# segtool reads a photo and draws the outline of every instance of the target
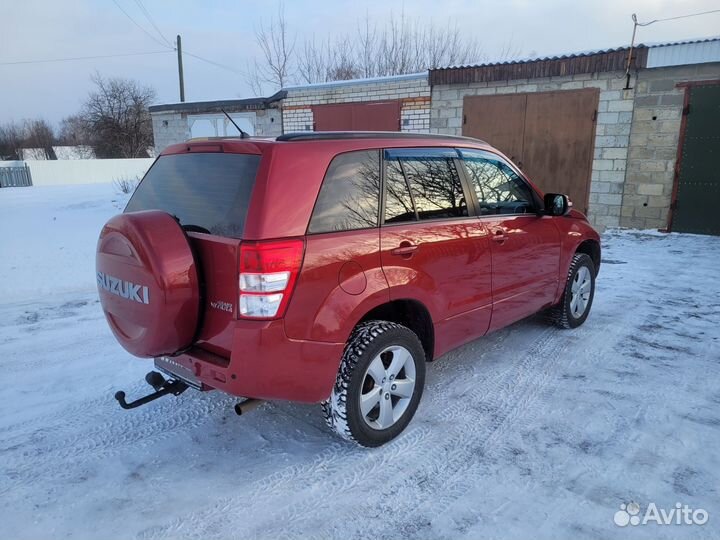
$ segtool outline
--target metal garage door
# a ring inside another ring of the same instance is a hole
[[[720,235],[720,175],[717,162],[720,157],[720,84],[691,86],[686,89],[686,103],[682,134],[678,159],[671,228],[672,231]]]
[[[491,96],[465,96],[464,101],[463,135],[480,138],[495,146],[511,158],[544,192],[556,192],[568,194],[578,209],[587,213],[594,143],[596,114],[600,90],[594,89]]]
[[[314,131],[400,131],[400,121],[401,101],[394,100],[392,101],[332,104],[328,105],[316,105],[312,107],[314,119]]]

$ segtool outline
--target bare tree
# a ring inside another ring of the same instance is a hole
[[[366,12],[364,24],[358,27],[357,39],[358,43],[358,61],[360,69],[364,78],[369,78],[374,76],[378,70],[378,59],[376,55],[378,37],[377,24],[371,24],[369,16]]]
[[[14,122],[10,122],[0,126],[0,160],[18,160],[22,158],[21,153],[21,149],[23,145],[24,136],[22,128]]]
[[[326,81],[339,80],[348,80],[357,78],[362,76],[362,72],[356,60],[355,52],[353,43],[346,39],[336,41],[332,48],[328,47],[328,53],[327,58],[328,64],[326,69],[325,78]]]
[[[77,156],[83,159],[90,159],[95,157],[93,150],[94,142],[90,129],[82,115],[72,115],[61,120],[57,140],[60,145],[71,146],[76,147],[75,152]]]
[[[323,44],[317,46],[314,35],[311,40],[306,40],[304,44],[298,60],[298,73],[304,82],[311,84],[325,81],[327,76],[327,68],[328,62],[325,56],[326,48]]]
[[[359,23],[355,35],[331,37],[319,40],[314,36],[304,41],[296,52],[295,37],[290,37],[282,4],[275,19],[270,20],[269,27],[262,23],[256,33],[256,41],[263,58],[249,65],[247,81],[258,96],[268,84],[274,89],[282,88],[296,79],[309,83],[398,75],[419,72],[440,67],[476,63],[487,59],[476,37],[462,34],[456,21],[444,25],[431,21],[423,24],[419,19],[408,18],[403,11],[399,15],[391,14],[386,22],[379,24],[373,21],[368,13]],[[501,59],[508,60],[518,56],[519,52],[510,39],[502,48]]]
[[[268,27],[262,21],[259,27],[255,32],[256,42],[261,51],[262,62],[255,61],[252,65],[247,79],[256,95],[262,93],[263,85],[268,84],[275,90],[282,88],[289,83],[292,72],[293,56],[295,45],[295,38],[289,36],[283,5],[281,4],[278,9],[277,17],[270,20]]]
[[[155,92],[152,88],[140,85],[133,80],[114,78],[106,79],[96,73],[92,78],[96,89],[90,93],[80,115],[81,123],[90,135],[96,156],[100,158],[120,157],[127,158],[148,156],[148,148],[153,145],[152,125],[148,107],[155,96]]]
[[[92,140],[84,119],[81,115],[72,115],[62,119],[60,123],[58,135],[58,140],[60,144],[69,146],[92,145]]]
[[[402,11],[399,16],[391,15],[384,25],[379,26],[367,15],[361,23],[354,38],[341,37],[316,44],[314,37],[305,43],[298,62],[298,73],[304,81],[310,83],[366,77],[391,76],[419,72],[440,67],[478,62],[484,59],[479,43],[476,38],[462,35],[457,24],[448,23],[445,27],[432,22],[423,25],[418,20],[408,19]],[[509,45],[504,53],[510,55]]]
[[[53,147],[56,141],[56,138],[53,129],[47,121],[40,119],[35,120],[25,120],[24,131],[25,139],[23,143],[23,147],[40,149],[44,154],[45,159],[50,160],[57,159]]]

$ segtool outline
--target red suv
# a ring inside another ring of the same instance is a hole
[[[115,396],[123,407],[132,408],[166,394],[179,394],[189,386],[249,398],[235,406],[239,414],[265,398],[321,403],[328,425],[343,437],[367,446],[378,446],[397,436],[410,422],[423,392],[426,363],[461,345],[542,310],[561,327],[572,328],[584,323],[590,311],[600,259],[599,237],[581,213],[571,209],[566,195],[542,194],[505,156],[484,142],[470,138],[394,133],[304,133],[284,135],[272,140],[237,138],[195,140],[167,148],[144,177],[122,214],[112,218],[102,230],[97,247],[97,278],[102,308],[119,343],[134,356],[153,358],[159,371],[145,377],[156,392],[128,404],[122,391]]]

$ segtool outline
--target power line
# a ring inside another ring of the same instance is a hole
[[[135,0],[135,2],[141,10],[147,19],[158,34],[165,42],[168,46],[173,47],[173,45],[165,36],[155,23],[149,12],[146,8],[141,0]]]
[[[690,14],[653,20],[645,23],[639,23],[633,14],[633,19],[637,26],[648,26],[655,23],[660,22],[682,19],[692,17],[716,13],[720,12],[720,9]]]
[[[74,61],[96,59],[101,59],[123,57],[147,55],[160,54],[166,54],[172,51],[168,50],[161,51],[155,51],[132,53],[101,55],[77,57],[58,58],[52,59],[32,60],[28,60],[4,62],[0,62],[0,66],[9,65],[34,64],[43,63]]]
[[[164,47],[168,47],[168,44],[162,42],[149,32],[127,13],[116,0],[111,0],[129,20],[142,31],[154,41],[160,45]]]
[[[232,72],[240,76],[244,76],[246,74],[232,67],[216,62],[184,50],[182,52],[183,54],[194,58],[215,66]]]

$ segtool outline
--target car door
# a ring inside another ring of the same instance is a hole
[[[559,231],[552,217],[539,213],[543,200],[514,167],[498,155],[488,151],[461,149],[460,153],[462,157],[463,171],[472,187],[479,220],[485,225],[491,238],[493,307],[490,330],[498,329],[532,314],[551,304],[555,297],[559,281],[560,243]]]
[[[391,300],[416,299],[426,306],[435,325],[435,351],[437,355],[485,333],[489,325],[491,313],[491,265],[489,236],[483,223],[468,213],[469,188],[463,185],[458,169],[458,155],[455,149],[423,148],[385,150],[383,174],[384,195],[381,234],[381,261],[390,289]]]

